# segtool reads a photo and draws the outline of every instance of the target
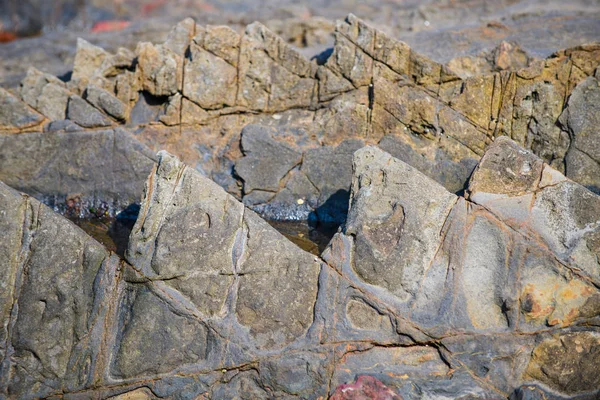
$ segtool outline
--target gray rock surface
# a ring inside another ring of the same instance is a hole
[[[50,397],[54,396],[110,398],[196,397],[215,398],[349,398],[349,390],[371,398],[556,398],[592,399],[600,393],[597,375],[600,303],[597,237],[600,198],[573,182],[509,139],[497,139],[484,155],[469,183],[467,198],[458,197],[413,168],[374,147],[364,147],[354,154],[350,212],[346,228],[335,236],[321,259],[301,250],[213,182],[164,151],[147,180],[140,215],[132,231],[125,263],[70,223],[35,200],[0,184],[0,256],[5,267],[0,277],[1,357],[0,377],[6,398]]]
[[[290,146],[275,140],[273,136],[278,133],[270,129],[252,125],[244,128],[241,133],[241,147],[245,157],[239,160],[235,166],[235,171],[244,182],[244,193],[248,194],[257,189],[264,191],[278,192],[280,188],[280,181],[297,165],[302,161],[302,154],[297,151]]]
[[[67,109],[67,118],[73,122],[85,128],[107,127],[112,125],[112,121],[107,117],[102,114],[92,106],[80,97],[76,95],[74,95],[69,98]]]
[[[219,320],[230,320],[235,317],[240,330],[247,329],[254,346],[268,348],[285,345],[306,332],[313,319],[312,309],[316,295],[316,286],[320,265],[311,255],[302,251],[215,184],[166,153],[161,153],[158,166],[148,182],[140,216],[132,232],[128,254],[129,261],[146,276],[158,282],[165,294],[176,289],[181,293],[173,296],[186,296],[189,300],[182,304],[188,312],[202,319],[213,317]],[[182,236],[182,219],[186,227]],[[270,293],[278,293],[282,296],[272,297]]]
[[[19,131],[34,127],[42,123],[44,119],[44,117],[33,110],[9,92],[3,89],[0,89],[0,129],[4,132],[8,133],[12,131]]]
[[[101,88],[93,86],[88,86],[85,91],[85,99],[95,107],[118,120],[126,120],[128,116],[128,111],[125,105],[117,98],[109,92]]]
[[[66,85],[56,77],[39,71],[34,68],[30,68],[21,86],[21,98],[29,105],[51,120],[61,120],[66,118],[67,105],[71,94],[65,87]]]
[[[589,77],[574,89],[562,114],[559,121],[569,133],[571,138],[571,146],[565,160],[565,169],[568,177],[584,185],[596,193],[600,193],[600,187],[596,182],[596,177],[599,172],[598,163],[600,156],[600,146],[597,139],[599,118],[600,84],[596,77]]]
[[[358,151],[354,156],[352,192],[351,203],[345,230],[346,234],[355,236],[354,269],[364,282],[385,288],[403,301],[407,301],[416,296],[421,279],[438,249],[444,225],[450,212],[457,201],[457,197],[406,164],[373,147]]]
[[[0,183],[2,247],[2,294],[1,298],[2,322],[2,360],[0,366],[0,396],[11,398],[45,397],[55,393],[77,391],[99,380],[107,360],[107,344],[103,339],[110,324],[111,310],[116,306],[114,292],[122,262],[74,225],[37,201]]]
[[[475,1],[465,7],[461,2],[351,5],[365,20],[352,16],[333,24],[301,6],[284,11],[262,7],[263,24],[237,17],[228,21],[231,27],[197,24],[188,17],[166,32],[165,25],[125,28],[119,41],[111,31],[100,41],[80,39],[47,65],[59,78],[21,63],[17,75],[28,71],[20,86],[3,82],[0,91],[0,227],[0,341],[0,398],[202,398],[573,399],[597,399],[600,395],[597,367],[600,363],[600,221],[598,123],[600,48],[597,41],[597,9],[585,2],[540,4],[536,0],[489,4]],[[143,198],[124,261],[30,195],[70,216],[116,212]],[[320,258],[295,246],[251,209],[269,218],[343,223]],[[44,43],[53,36],[45,32],[40,38],[0,46],[0,68],[20,60],[23,43]],[[52,70],[71,56],[72,74]],[[161,9],[162,4],[135,0],[135,5]],[[327,0],[317,8],[326,15],[334,11]],[[234,0],[217,20],[241,6]],[[191,11],[174,2],[168,13]],[[248,4],[243,15],[250,18],[256,6]],[[51,47],[39,60],[53,59]],[[211,20],[209,9],[199,21]]]

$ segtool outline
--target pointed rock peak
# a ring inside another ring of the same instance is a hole
[[[371,56],[374,42],[375,34],[380,32],[352,14],[350,14],[343,20],[337,20],[335,31],[343,35],[366,52]]]
[[[420,280],[435,254],[442,236],[442,229],[449,214],[457,200],[457,196],[448,192],[445,188],[410,166],[375,147],[367,146],[354,153],[350,208],[346,225],[345,234],[355,236],[354,266],[358,275],[367,283],[383,287],[405,301],[415,296]]]
[[[471,198],[481,192],[498,195],[515,196],[536,191],[540,180],[544,162],[531,152],[523,148],[506,136],[500,136],[490,145],[473,174],[470,181],[468,190]]]
[[[160,177],[169,181],[175,178],[185,166],[177,157],[171,154],[165,150],[160,150],[157,154],[158,159],[157,172],[156,174]]]
[[[64,87],[66,86],[64,82],[55,76],[45,72],[41,71],[34,67],[29,67],[25,77],[21,83],[21,87],[24,87],[25,82],[30,81],[42,81],[45,83],[52,83]]]
[[[237,67],[238,63],[240,40],[240,34],[228,26],[214,26],[208,25],[203,27],[198,25],[196,28],[196,34],[193,39],[194,43],[202,48],[223,59],[227,62],[236,67]],[[192,50],[192,58],[193,56],[193,47]]]
[[[273,40],[277,38],[277,35],[273,32],[267,27],[259,21],[255,21],[247,26],[245,30],[246,35],[259,40],[265,41],[269,40]]]
[[[349,13],[344,20],[346,22],[349,24],[354,24],[358,22],[359,20],[360,19],[353,14],[354,13]]]
[[[148,179],[140,214],[131,234],[127,258],[135,268],[153,281],[164,281],[164,289],[173,298],[181,298],[193,315],[204,317],[234,317],[242,325],[239,329],[250,335],[257,347],[268,348],[284,346],[303,336],[312,322],[320,263],[314,256],[300,249],[253,212],[249,210],[215,183],[195,170],[187,167],[175,157],[162,150],[158,155],[158,165]]]
[[[387,184],[395,182],[385,172],[389,170],[397,173],[401,172],[402,174],[397,176],[398,182],[403,181],[415,180],[423,184],[414,188],[422,195],[432,197],[448,195],[456,199],[454,194],[448,192],[443,186],[431,179],[415,168],[398,159],[393,157],[388,153],[375,146],[365,146],[354,153],[353,162],[353,171],[352,196],[356,196],[363,185],[363,178],[366,185],[383,184]],[[377,178],[375,181],[371,178]]]
[[[108,55],[109,53],[101,47],[94,45],[86,40],[82,38],[77,38],[77,45],[76,49],[77,53],[84,51],[90,52],[94,52],[98,54],[104,54]]]
[[[163,45],[178,54],[183,55],[187,49],[191,40],[196,35],[196,22],[191,18],[186,18],[175,25],[170,31]]]
[[[263,50],[273,60],[289,71],[302,77],[306,77],[314,75],[313,66],[310,60],[296,50],[275,33],[259,22],[255,22],[247,26],[244,37],[246,43],[251,45],[247,47],[243,46],[241,50],[241,58],[253,57],[247,53],[251,48]]]
[[[20,94],[23,101],[36,110],[51,120],[61,120],[66,118],[66,110],[68,101],[71,94],[66,88],[66,84],[59,79],[49,74],[44,73],[32,67],[29,68],[26,76],[21,83]]]
[[[109,56],[110,58],[110,54],[102,48],[94,45],[81,38],[77,38],[77,48],[73,68],[72,79],[90,79],[93,75],[102,65]]]
[[[414,51],[405,43],[389,36],[383,32],[374,28],[354,15],[350,14],[343,20],[339,20],[336,25],[336,35],[334,51],[339,57],[330,57],[327,64],[330,68],[348,78],[357,86],[362,86],[370,83],[371,79],[377,75],[373,61],[381,63],[396,73],[409,77],[418,84],[429,85],[436,85],[443,82],[458,79],[455,74],[440,64]],[[362,52],[352,51],[354,46],[358,47]],[[363,52],[371,59],[364,56]]]
[[[247,37],[263,43],[267,52],[272,58],[277,59],[281,57],[284,51],[293,51],[303,58],[305,58],[288,44],[279,36],[268,28],[268,27],[257,21],[246,26],[245,35]]]

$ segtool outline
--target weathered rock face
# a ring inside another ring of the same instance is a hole
[[[427,399],[431,398],[508,399],[593,399],[600,395],[597,366],[600,361],[600,269],[597,244],[600,197],[571,181],[508,138],[496,139],[474,171],[465,197],[457,197],[415,169],[374,147],[364,147],[354,154],[350,208],[347,226],[334,237],[321,259],[299,249],[216,184],[165,152],[159,153],[158,162],[147,181],[140,215],[132,232],[126,262],[118,259],[79,229],[33,199],[0,184],[0,260],[4,266],[0,275],[1,369],[2,395],[8,398],[56,397],[79,398],[238,398]]]
[[[203,320],[211,317],[220,323],[234,325],[227,328],[250,334],[252,345],[262,348],[282,347],[305,333],[312,321],[320,263],[311,255],[302,251],[215,184],[166,153],[162,153],[156,171],[149,179],[141,212],[131,237],[127,257],[135,268],[158,285],[167,297],[183,297],[189,299],[181,304],[185,311]]]
[[[507,39],[481,57],[465,56],[441,65],[351,15],[329,28],[334,47],[310,61],[288,43],[318,39],[306,20],[299,38],[289,37],[281,25],[271,24],[284,38],[257,22],[241,33],[227,27],[197,25],[191,18],[176,24],[162,44],[140,43],[134,52],[121,48],[110,52],[79,39],[71,76],[59,78],[30,67],[18,90],[0,90],[0,180],[29,195],[22,195],[0,183],[0,398],[210,398],[561,399],[594,399],[600,397],[597,367],[600,363],[600,220],[598,123],[600,45],[588,44],[560,51],[542,60],[531,56],[507,35],[496,35],[507,26],[491,21],[482,34]],[[70,215],[117,211],[138,200],[143,191],[141,209],[123,261],[28,194]],[[257,213],[267,218],[344,223],[320,258],[301,250],[268,225]]]
[[[600,198],[573,182],[509,139],[498,138],[484,156],[471,178],[466,199],[451,195],[416,170],[371,146],[355,153],[351,203],[348,222],[344,231],[336,235],[322,257],[346,279],[367,305],[376,306],[366,324],[367,313],[338,289],[336,303],[343,302],[349,325],[373,330],[382,327],[381,315],[389,315],[397,334],[417,341],[434,340],[440,344],[440,352],[454,371],[466,371],[495,396],[505,398],[520,385],[540,385],[569,396],[595,397],[600,387],[595,382],[596,374],[585,372],[598,362],[596,321],[599,315],[598,302],[598,250],[595,245],[598,216],[594,205]],[[383,373],[376,375],[365,364],[365,371],[405,395],[404,389]],[[525,388],[513,392],[515,396],[524,396]],[[352,373],[361,374],[357,364],[353,364]],[[481,358],[474,355],[480,351],[488,355]],[[371,362],[372,357],[365,356],[363,362]],[[578,206],[585,200],[586,207]]]
[[[101,380],[106,366],[112,317],[117,301],[115,290],[120,274],[122,262],[74,225],[31,197],[19,194],[0,182],[0,211],[1,241],[0,306],[2,322],[0,353],[0,395],[9,398],[45,397],[55,393],[77,391]]]
[[[239,1],[185,2],[164,2],[153,0],[127,0],[126,4],[118,6],[101,0],[56,0],[51,4],[42,0],[8,0],[0,4],[1,41],[10,40],[16,36],[36,34],[36,30],[44,29],[39,36],[2,44],[4,55],[0,61],[0,85],[7,87],[18,85],[23,76],[22,65],[31,65],[56,75],[67,73],[75,55],[73,49],[79,36],[113,51],[120,47],[135,48],[138,41],[162,42],[174,22],[190,16],[202,24],[227,24],[240,33],[249,21],[259,21],[307,55],[314,56],[330,46],[336,19],[351,12],[358,13],[371,24],[404,41],[435,61],[459,66],[467,74],[498,70],[510,64],[510,69],[520,66],[534,57],[543,58],[557,50],[600,39],[597,24],[600,6],[585,0],[572,0],[568,2],[536,0],[500,0],[491,4],[484,0],[471,0],[467,8],[460,2],[441,0],[396,3],[373,1],[369,3],[339,2],[328,0],[265,0],[259,3]]]
[[[135,53],[120,48],[114,55],[80,39],[71,78],[67,83],[31,68],[19,91],[24,104],[6,94],[10,107],[25,115],[23,120],[7,115],[6,132],[20,132],[43,129],[44,116],[54,124],[66,118],[71,122],[64,130],[123,125],[137,134],[136,138],[154,150],[168,150],[224,187],[227,191],[267,217],[281,219],[312,219],[343,222],[350,185],[350,154],[364,144],[376,144],[455,193],[462,193],[477,161],[494,138],[507,135],[561,172],[592,189],[599,187],[598,158],[594,153],[597,80],[600,48],[596,43],[559,51],[544,60],[530,58],[513,43],[503,41],[489,57],[494,66],[466,76],[454,64],[442,65],[416,52],[408,46],[351,15],[336,24],[331,54],[309,61],[264,25],[254,22],[241,35],[227,27],[199,26],[188,18],[174,27],[163,44],[140,43]],[[249,124],[268,126],[262,134],[257,127],[242,131]],[[16,156],[0,149],[1,156],[11,160]]]
[[[0,89],[0,129],[4,133],[8,133],[12,131],[20,131],[41,124],[43,120],[43,116],[34,111],[9,92],[3,89]]]

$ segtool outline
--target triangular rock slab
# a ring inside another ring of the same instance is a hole
[[[185,312],[210,321],[219,329],[230,329],[227,334],[260,349],[273,349],[288,345],[305,334],[313,320],[313,310],[317,292],[317,281],[321,265],[318,259],[295,246],[254,213],[248,210],[219,186],[165,152],[160,152],[158,165],[148,180],[140,215],[132,232],[127,258],[140,272],[162,286],[162,290],[185,305]]]

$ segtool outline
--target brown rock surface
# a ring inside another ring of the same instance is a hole
[[[594,98],[580,93],[593,91],[594,74],[600,61],[600,49],[596,43],[557,52],[545,60],[529,60],[517,46],[504,41],[494,52],[492,57],[500,72],[493,69],[462,79],[448,67],[415,52],[408,46],[351,15],[336,24],[332,54],[320,60],[308,60],[261,23],[250,24],[241,36],[226,27],[198,26],[189,18],[174,27],[163,44],[141,43],[136,52],[136,61],[123,49],[113,55],[82,40],[79,44],[72,79],[67,83],[32,69],[20,88],[23,101],[53,121],[67,118],[84,127],[121,123],[139,133],[136,138],[155,150],[166,148],[219,183],[238,198],[257,190],[276,194],[287,188],[291,169],[298,167],[313,184],[289,188],[298,200],[319,197],[301,210],[286,212],[295,208],[291,196],[277,196],[256,192],[245,202],[270,215],[288,219],[300,215],[341,222],[344,218],[345,200],[340,198],[349,188],[349,178],[340,178],[350,162],[343,149],[352,139],[381,146],[454,192],[461,193],[476,162],[495,137],[507,135],[562,172],[594,189],[598,175],[584,171],[594,171],[598,163],[580,150],[595,138],[594,131],[577,124],[578,112],[593,114]],[[242,128],[251,123],[272,126],[270,145],[275,153],[286,147],[303,156],[282,164],[277,159],[245,149]],[[333,157],[344,167],[337,171],[335,167],[310,175],[320,168],[315,158]],[[253,182],[259,172],[271,182]],[[322,146],[339,146],[331,156]],[[271,176],[259,171],[280,171]],[[257,161],[261,165],[257,171],[252,168]],[[567,109],[562,111],[573,90]]]

